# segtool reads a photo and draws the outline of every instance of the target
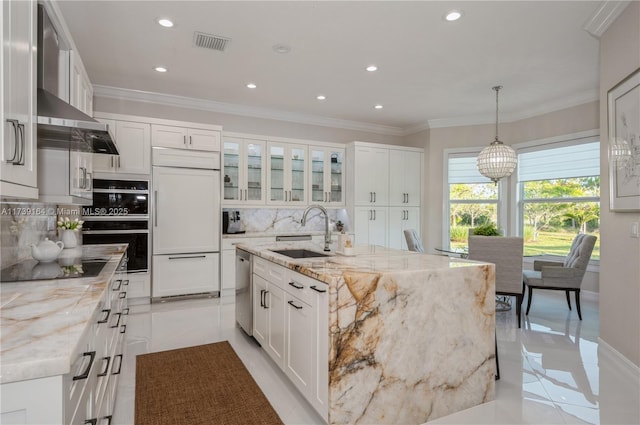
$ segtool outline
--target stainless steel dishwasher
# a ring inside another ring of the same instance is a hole
[[[236,248],[236,301],[235,305],[236,313],[236,321],[241,328],[251,337],[253,333],[252,295],[253,291],[252,284],[252,255],[248,252]]]

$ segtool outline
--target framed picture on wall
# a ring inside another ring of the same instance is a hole
[[[610,210],[615,211],[640,212],[640,68],[619,83],[608,92],[609,161],[610,193]]]

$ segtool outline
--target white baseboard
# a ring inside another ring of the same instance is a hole
[[[627,375],[635,376],[640,380],[640,366],[636,365],[622,354],[607,343],[599,337],[598,340],[598,352],[612,361],[613,364],[619,368],[621,372]]]

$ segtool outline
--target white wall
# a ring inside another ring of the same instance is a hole
[[[607,92],[628,75],[640,67],[640,2],[632,2],[600,38],[600,101],[601,155],[601,262],[600,269],[602,277],[600,296],[600,338],[640,368],[640,239],[630,239],[631,222],[640,221],[640,213],[614,213],[609,210],[608,144]]]
[[[236,132],[278,137],[295,138],[340,143],[346,143],[357,140],[378,143],[401,145],[405,142],[401,136],[384,135],[368,132],[294,123],[290,122],[220,113],[202,110],[182,108],[164,105],[111,98],[95,97],[94,106],[95,111],[185,121],[219,125],[223,126],[223,131]]]

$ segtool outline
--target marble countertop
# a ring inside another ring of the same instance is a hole
[[[348,256],[342,255],[333,250],[327,253],[323,252],[323,244],[311,242],[273,242],[269,243],[238,243],[236,247],[305,275],[329,284],[337,284],[345,272],[378,273],[392,272],[396,273],[437,270],[474,266],[481,264],[479,262],[436,255],[425,254],[382,247],[374,245],[356,245],[353,249],[353,255]],[[272,251],[275,250],[300,249],[302,248],[329,255],[328,257],[319,257],[300,259],[295,259]]]
[[[2,283],[0,297],[0,383],[5,383],[65,374],[70,371],[73,355],[82,335],[123,255],[126,251],[127,244],[107,244],[103,245],[84,245],[82,251],[83,257],[108,260],[98,276],[94,277]]]

